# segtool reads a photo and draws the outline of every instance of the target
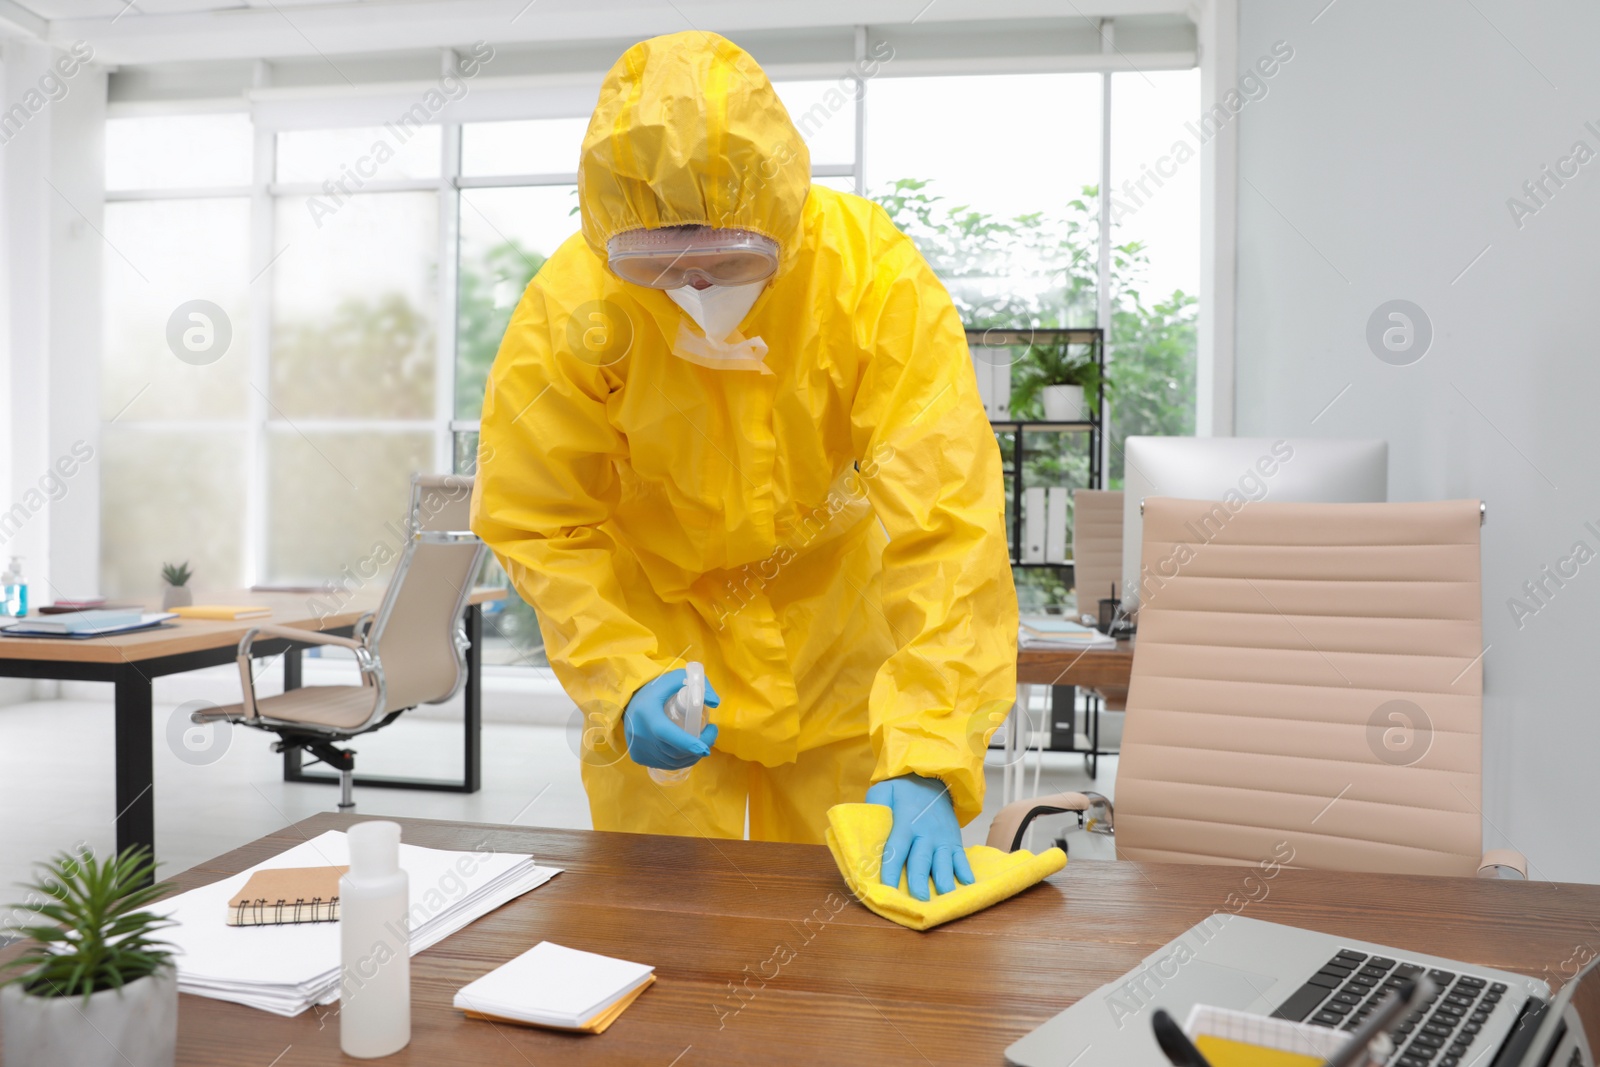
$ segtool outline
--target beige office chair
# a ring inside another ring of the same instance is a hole
[[[223,720],[278,733],[275,751],[303,748],[340,773],[340,810],[353,808],[354,753],[334,745],[387,725],[404,711],[423,703],[440,703],[453,698],[465,682],[467,639],[462,616],[487,548],[470,530],[469,515],[473,481],[469,476],[416,476],[412,479],[410,516],[412,540],[404,547],[377,611],[360,617],[350,638],[304,629],[266,624],[251,629],[240,642],[237,658],[244,698],[240,704],[194,712],[195,723]],[[258,634],[351,649],[361,674],[361,685],[309,686],[258,699],[255,693],[250,646]]]
[[[1074,579],[1079,613],[1097,617],[1099,599],[1118,595],[1122,579],[1123,491],[1079,489],[1074,491],[1073,547]],[[1108,711],[1125,711],[1126,689],[1102,689],[1087,690],[1090,700],[1100,702],[1089,709],[1091,714],[1097,716],[1102,705]],[[1098,728],[1094,732],[1098,748]]]
[[[1217,503],[1151,498],[1145,502],[1140,627],[1117,783],[1117,811],[1095,794],[1061,794],[1011,804],[997,815],[988,834],[991,846],[1014,849],[1034,815],[1055,811],[1090,812],[1100,832],[1114,832],[1119,859],[1254,865],[1293,849],[1289,866],[1396,873],[1526,876],[1526,860],[1511,850],[1481,853],[1481,661],[1480,502],[1357,504],[1250,503],[1233,514]]]
[[[1077,488],[1074,492],[1073,543],[1074,582],[1080,614],[1097,616],[1099,599],[1117,595],[1122,578],[1123,492]]]

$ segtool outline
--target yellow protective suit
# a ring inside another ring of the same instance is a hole
[[[580,710],[583,771],[595,828],[742,837],[748,797],[752,838],[822,842],[830,805],[859,800],[870,783],[913,772],[944,780],[963,824],[982,810],[984,748],[1013,700],[1017,607],[1008,559],[1000,455],[979,399],[958,313],[925,261],[876,204],[809,183],[809,154],[764,73],[746,53],[719,36],[688,31],[632,46],[606,77],[582,150],[579,179],[582,232],[562,244],[527,288],[507,330],[485,393],[473,523],[537,614],[553,670]],[[606,240],[623,230],[679,224],[746,227],[780,243],[780,268],[739,328],[766,341],[765,371],[710,369],[674,355],[677,339],[704,337],[665,293],[623,283],[606,269]],[[698,658],[721,699],[716,747],[681,786],[657,787],[625,754],[621,717],[632,694],[649,679]]]

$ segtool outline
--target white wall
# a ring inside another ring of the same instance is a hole
[[[1600,378],[1594,311],[1600,287],[1600,157],[1586,165],[1518,228],[1506,201],[1581,141],[1600,154],[1600,68],[1593,63],[1600,8],[1575,0],[1529,5],[1507,0],[1385,2],[1381,0],[1241,0],[1238,58],[1242,65],[1287,40],[1295,56],[1240,119],[1236,423],[1239,435],[1382,436],[1391,443],[1391,496],[1398,501],[1478,497],[1489,503],[1484,535],[1486,844],[1519,848],[1543,879],[1600,881],[1599,805],[1600,560],[1583,566],[1519,626],[1507,604],[1527,583],[1583,542],[1599,553],[1600,487],[1600,452],[1594,445]],[[1421,361],[1402,367],[1379,361],[1365,340],[1369,316],[1384,302],[1399,298],[1419,304],[1433,325],[1433,343]]]
[[[98,589],[100,289],[104,126],[106,79],[103,69],[77,65],[65,79],[54,66],[62,54],[44,45],[9,40],[0,45],[0,347],[0,557],[23,556],[32,604],[46,604],[60,596],[88,594]],[[0,703],[27,697],[36,687],[29,683],[0,678]],[[85,448],[95,457],[82,463]]]

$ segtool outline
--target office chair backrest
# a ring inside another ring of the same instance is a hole
[[[1123,495],[1121,491],[1079,489],[1074,492],[1073,544],[1074,584],[1077,591],[1079,612],[1097,616],[1099,600],[1114,595],[1120,597],[1120,584],[1122,575]]]
[[[468,517],[473,480],[470,476],[417,476],[413,477],[411,523],[414,534],[394,572],[383,601],[370,627],[367,642],[383,665],[386,712],[449,699],[460,689],[465,677],[464,640],[461,618],[486,548],[469,530]]]
[[[452,475],[416,475],[413,479],[413,527],[426,531],[469,531],[470,525],[471,497],[475,480],[470,476]]]
[[[1233,512],[1224,504],[1155,498],[1145,500],[1140,619],[1116,793],[1118,855],[1124,858],[1471,876],[1479,865],[1481,840],[1481,608],[1479,502],[1343,504],[1243,503]]]

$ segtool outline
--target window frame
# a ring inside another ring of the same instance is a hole
[[[249,185],[166,189],[105,190],[105,202],[248,197],[250,201],[250,263],[262,265],[250,285],[251,327],[247,339],[250,389],[246,416],[240,425],[246,437],[245,585],[261,582],[267,563],[268,434],[288,430],[428,432],[433,440],[432,458],[435,471],[453,471],[459,437],[479,433],[479,421],[455,418],[456,368],[461,191],[466,190],[576,184],[577,172],[486,176],[462,175],[462,121],[443,116],[440,122],[440,162],[438,178],[368,181],[354,196],[405,191],[433,191],[438,199],[438,212],[434,403],[432,418],[395,420],[321,419],[298,422],[274,416],[269,398],[272,342],[272,276],[277,250],[274,241],[276,202],[279,197],[323,193],[318,183],[276,181],[277,134],[315,126],[252,122],[252,180]],[[851,178],[857,193],[864,196],[871,77],[848,77],[855,84],[853,158],[850,162],[813,166],[812,178]],[[1109,215],[1113,67],[1101,68],[1100,142],[1101,219]],[[1112,227],[1100,227],[1097,296],[1099,326],[1109,333]],[[158,109],[169,114],[222,110],[250,112],[249,104],[227,107],[177,103]],[[946,70],[919,66],[914,75],[959,77],[977,72],[952,62]],[[137,423],[149,429],[193,429],[193,421],[154,418]],[[561,118],[531,101],[524,114],[504,118]],[[1198,372],[1206,378],[1210,345],[1202,328]],[[809,81],[816,77],[776,75],[774,81]],[[154,113],[150,107],[118,113],[130,117]],[[1202,268],[1201,300],[1213,273]],[[1204,195],[1200,206],[1203,227],[1210,212]],[[1196,408],[1203,409],[1209,396],[1196,395]],[[1108,447],[1108,434],[1102,436],[1102,448]],[[1202,394],[1212,387],[1208,376]],[[865,39],[858,33],[858,52]],[[1063,201],[1073,193],[1063,189]]]

